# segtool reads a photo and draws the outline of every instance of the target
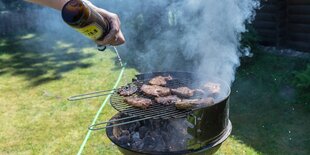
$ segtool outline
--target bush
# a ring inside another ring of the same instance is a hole
[[[302,71],[296,73],[295,76],[294,80],[293,82],[296,87],[298,90],[298,94],[300,101],[298,102],[301,102],[306,103],[310,101],[310,64],[308,64],[306,69]]]
[[[241,42],[240,40],[241,45],[241,49],[248,48],[250,48],[251,52],[253,52],[257,51],[258,47],[259,43],[258,45],[260,39],[258,34],[257,33],[255,29],[252,25],[248,24],[246,25],[247,31],[241,34]]]

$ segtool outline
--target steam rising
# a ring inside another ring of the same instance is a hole
[[[259,6],[258,0],[157,0],[96,0],[93,3],[98,6],[106,9],[119,15],[122,22],[122,29],[125,34],[127,43],[121,47],[120,52],[122,58],[132,66],[138,69],[142,72],[177,70],[188,71],[194,71],[197,75],[203,79],[207,76],[217,77],[229,83],[233,82],[236,67],[240,65],[239,61],[240,51],[240,33],[245,32],[245,23],[250,22],[253,18],[255,14],[254,9]],[[73,42],[87,42],[87,39],[80,37],[74,37],[68,38],[68,36],[74,36],[78,35],[61,21],[60,13],[49,9],[45,8],[39,11],[38,29],[43,29],[52,37],[61,36]],[[47,15],[58,20],[45,20]],[[72,38],[80,38],[78,41]],[[45,29],[48,24],[48,30]]]

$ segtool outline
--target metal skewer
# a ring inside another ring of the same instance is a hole
[[[92,93],[81,94],[69,97],[68,99],[67,97],[67,100],[72,101],[87,99],[96,97],[108,95],[113,93],[110,92],[115,90],[117,89],[112,89],[110,90],[106,90],[91,92]],[[110,93],[107,93],[108,92]]]
[[[111,91],[115,91],[117,89],[113,89],[111,90],[107,90],[97,91],[89,93],[83,94],[72,96],[68,98],[69,101],[73,101],[87,99],[97,97],[103,96],[107,95],[112,94]],[[119,61],[121,67],[125,66],[124,65],[120,56],[116,47],[114,45],[113,48],[115,53],[116,53],[118,61]],[[98,45],[98,50],[100,51],[104,51],[106,48],[106,46]],[[128,83],[127,80],[125,73],[123,76],[125,78],[125,82]]]

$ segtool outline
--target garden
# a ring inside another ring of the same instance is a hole
[[[100,90],[109,90],[113,88],[123,86],[138,74],[145,72],[149,69],[139,63],[145,62],[139,52],[149,48],[147,44],[142,44],[146,34],[154,37],[153,30],[133,37],[138,37],[130,46],[117,48],[124,61],[129,63],[124,67],[120,66],[117,56],[113,48],[109,48],[102,53],[97,50],[95,44],[65,25],[50,25],[54,22],[58,23],[62,22],[56,13],[47,17],[49,21],[42,21],[43,16],[51,14],[44,9],[39,16],[40,22],[45,24],[40,27],[35,24],[25,28],[17,28],[13,31],[8,29],[2,31],[0,37],[0,154],[121,154],[116,146],[106,137],[105,130],[93,131],[88,130],[89,125],[110,119],[117,111],[106,101],[109,96],[105,96],[91,99],[71,102],[66,99],[70,96]],[[240,65],[236,70],[235,79],[231,86],[231,90],[229,116],[233,126],[232,133],[216,153],[220,155],[241,154],[310,154],[310,135],[309,131],[310,125],[310,53],[305,52],[300,55],[281,54],[280,49],[272,49],[259,45],[259,38],[255,32],[250,31],[243,35],[242,46],[251,47],[253,55],[241,57]],[[29,7],[40,8],[31,4],[21,3],[21,7]],[[6,11],[9,7],[18,7],[17,3],[6,4]],[[144,26],[136,23],[135,27],[139,30]],[[164,70],[168,67],[158,66],[157,70]],[[66,33],[56,31],[63,28]],[[159,47],[170,50],[170,46]],[[140,21],[142,17],[137,16],[136,20]],[[181,69],[181,65],[172,69]],[[177,53],[180,48],[170,53]],[[164,52],[158,57],[165,57]],[[4,10],[1,17],[6,16]],[[144,19],[155,18],[151,16]],[[129,40],[133,39],[130,34]],[[180,47],[182,43],[177,43]]]

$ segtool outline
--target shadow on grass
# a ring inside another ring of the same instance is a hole
[[[81,52],[73,47],[73,45],[59,40],[48,40],[48,39],[36,36],[33,34],[29,34],[24,36],[18,37],[11,37],[0,40],[0,77],[6,74],[10,74],[16,76],[23,76],[30,82],[30,86],[36,86],[52,81],[57,80],[62,78],[62,74],[73,70],[77,68],[86,68],[91,66],[93,64],[80,62],[81,60],[92,57],[94,54],[86,54]],[[46,40],[50,41],[47,45]]]
[[[295,71],[304,69],[309,61],[295,58],[291,58],[271,55],[272,54],[259,54],[253,61],[247,64],[243,64],[238,70],[237,76],[232,88],[231,103],[231,112],[230,116],[233,124],[233,135],[259,152],[266,154],[310,154],[310,135],[309,131],[310,125],[310,110],[309,103],[299,104],[297,102],[297,93],[291,83]]]

